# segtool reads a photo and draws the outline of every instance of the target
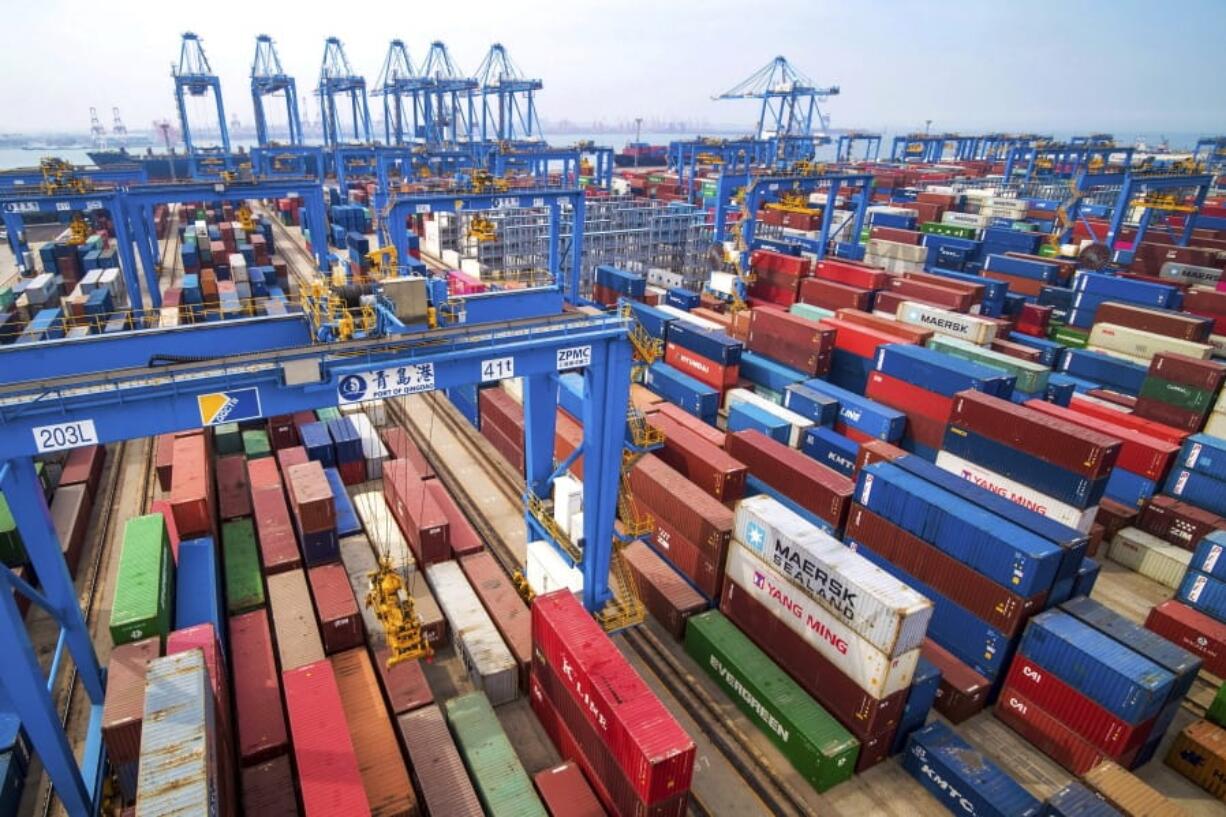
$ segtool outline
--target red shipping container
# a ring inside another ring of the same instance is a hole
[[[299,445],[299,439],[293,415],[278,415],[267,419],[267,432],[273,449],[278,450]]]
[[[912,271],[906,271],[900,274],[903,279],[936,286],[945,289],[964,293],[970,296],[970,305],[976,305],[982,302],[985,289],[984,284],[977,284],[929,273]]]
[[[220,519],[227,520],[251,515],[252,511],[249,482],[245,457],[240,454],[235,454],[217,458],[215,472],[217,483],[218,508]]]
[[[175,438],[173,450],[174,465],[172,474],[171,505],[177,529],[182,538],[193,538],[211,535],[213,528],[213,502],[212,481],[207,462],[203,435]]]
[[[1091,479],[1108,475],[1117,461],[1121,445],[1119,441],[1102,434],[977,391],[969,390],[956,394],[950,419],[951,424],[983,435],[988,438],[1028,452],[1046,461]]]
[[[497,426],[507,436],[514,440],[523,436],[523,407],[503,389],[496,387],[479,389],[479,407],[483,422],[487,420]]]
[[[1099,305],[1094,315],[1094,322],[1121,326],[1183,340],[1199,342],[1207,342],[1212,329],[1212,322],[1184,314],[1163,310],[1147,309],[1123,303],[1106,302]]]
[[[1163,352],[1155,355],[1152,359],[1148,370],[1148,374],[1173,382],[1216,393],[1226,379],[1226,366],[1215,361],[1198,359],[1175,353]]]
[[[567,762],[557,766],[543,770],[534,775],[533,781],[537,791],[552,817],[605,817],[605,813],[579,767],[572,762]]]
[[[664,362],[704,384],[718,390],[730,388],[736,385],[739,375],[739,364],[722,366],[709,359],[673,343],[667,343],[665,349]]]
[[[995,351],[1020,359],[1035,363],[1039,363],[1042,355],[1039,350],[1017,343],[996,338],[992,340],[989,348]]]
[[[407,459],[398,459],[385,462],[383,472],[383,493],[390,509],[413,552],[418,564],[422,568],[433,563],[450,559],[449,526],[446,516],[427,490],[420,476]]]
[[[883,440],[875,438],[869,438],[860,442],[855,465],[855,472],[857,473],[868,465],[880,461],[892,461],[906,455],[906,451]]]
[[[864,358],[870,358],[874,356],[878,347],[885,344],[898,343],[898,337],[866,326],[858,325],[842,319],[827,318],[820,322],[822,326],[836,329],[834,348]]]
[[[417,660],[401,661],[389,667],[390,652],[385,645],[374,650],[374,663],[379,676],[385,699],[392,713],[397,715],[417,709],[433,702],[434,697],[421,666],[421,662]]]
[[[242,770],[241,778],[243,814],[261,817],[298,817],[297,801],[289,756],[282,756]]]
[[[870,290],[883,289],[891,276],[885,271],[879,268],[855,262],[830,259],[823,259],[815,263],[814,274],[818,278]]]
[[[293,447],[277,450],[276,455],[276,459],[280,470],[282,474],[286,474],[289,468],[295,465],[303,464],[309,462],[309,458],[304,447],[300,446],[293,446]]]
[[[578,764],[584,769],[600,802],[613,814],[631,814],[637,817],[679,817],[687,813],[688,792],[649,807],[639,800],[624,772],[615,764],[607,751],[603,751],[597,739],[590,739],[586,747],[573,733],[554,704],[547,695],[539,677],[534,672],[530,682],[530,703],[538,720],[563,759],[568,759]],[[583,729],[585,722],[575,721],[574,729]]]
[[[917,231],[891,227],[873,226],[870,230],[870,238],[891,241],[914,246],[919,245],[923,235]]]
[[[1080,413],[1106,420],[1114,424],[1139,431],[1144,434],[1179,445],[1189,436],[1188,432],[1135,416],[1123,411],[1105,407],[1095,401],[1082,398],[1074,395],[1070,403],[1069,408]]]
[[[729,455],[722,449],[689,429],[675,425],[665,433],[664,445],[655,452],[656,456],[714,498],[724,503],[743,497],[747,467]]]
[[[902,323],[892,318],[887,318],[868,312],[850,309],[840,309],[836,314],[837,319],[850,323],[870,328],[895,338],[894,342],[908,343],[921,345],[925,345],[935,334],[933,330]]]
[[[885,405],[906,413],[909,418],[916,415],[937,421],[943,424],[948,423],[952,409],[953,399],[925,389],[921,387],[878,372],[872,372],[868,378],[865,396]]]
[[[1156,716],[1140,724],[1130,724],[1120,719],[1037,663],[1019,653],[1010,666],[1005,685],[1056,719],[1085,740],[1114,759],[1119,760],[1129,753],[1140,749],[1152,733]]]
[[[961,723],[986,707],[991,684],[986,678],[962,662],[930,638],[926,638],[921,648],[921,655],[941,670],[941,678],[934,707],[953,724]]]
[[[281,694],[281,686],[273,649],[271,633],[266,611],[261,609],[233,617],[229,621],[230,653],[233,666],[238,751],[241,764],[248,767],[285,753],[289,745]]]
[[[485,424],[481,430],[481,433],[509,464],[514,469],[522,476],[525,468],[524,457],[522,442],[518,443],[512,441],[500,430],[492,424]]]
[[[301,563],[300,552],[284,494],[280,487],[258,489],[252,495],[253,513],[264,574],[271,575],[299,567]]]
[[[556,415],[555,430],[554,459],[559,462],[568,458],[573,451],[581,446],[583,442],[583,429],[577,420],[564,410],[559,408]],[[578,457],[570,467],[570,472],[582,481],[583,473],[584,457]]]
[[[672,403],[662,402],[655,406],[651,412],[646,417],[647,422],[664,433],[667,438],[671,430],[679,427],[684,428],[700,436],[708,442],[723,449],[725,441],[725,433],[705,422]]]
[[[160,638],[155,637],[118,646],[112,650],[108,667],[108,677],[102,716],[102,737],[109,758],[115,767],[139,762],[144,707],[145,683],[148,662],[160,656],[161,649]],[[126,794],[135,794],[135,785],[132,790]],[[134,774],[130,782],[136,783]]]
[[[1175,600],[1169,600],[1151,609],[1145,623],[1145,627],[1203,659],[1204,670],[1219,677],[1226,676],[1226,624]]]
[[[333,530],[336,526],[334,496],[322,466],[318,461],[313,460],[302,464],[290,466],[285,473],[286,485],[291,513],[296,520],[300,531],[304,533],[312,533]]]
[[[667,516],[645,502],[641,502],[640,509],[646,511],[653,518],[654,528],[649,541],[653,550],[689,579],[692,584],[709,599],[718,599],[722,587],[723,571],[728,545],[724,544],[714,550],[701,548],[679,532],[668,520]]]
[[[724,552],[730,539],[734,521],[732,512],[657,457],[649,454],[643,457],[631,472],[630,479],[633,496],[652,509],[656,516],[670,524],[684,537],[710,555],[717,556]]]
[[[652,616],[678,641],[683,639],[688,618],[708,608],[708,602],[670,565],[650,547],[641,541],[635,541],[623,549],[625,560],[635,577],[645,605]]]
[[[859,310],[869,310],[873,291],[819,278],[804,279],[800,286],[799,297],[801,302],[832,310],[851,308]]]
[[[455,557],[478,552],[484,549],[483,541],[443,484],[436,479],[423,482],[427,490],[442,511],[448,522],[450,547]]]
[[[366,466],[366,462],[363,458],[343,463],[338,463],[337,468],[341,480],[344,485],[358,485],[367,480]]]
[[[726,435],[726,449],[733,457],[747,465],[751,474],[827,522],[836,529],[842,527],[854,488],[854,483],[799,451],[782,444],[752,428]]]
[[[101,478],[106,455],[105,446],[95,445],[76,448],[71,450],[64,464],[59,481],[60,486],[84,484],[91,500],[95,499]]]
[[[531,660],[531,617],[529,608],[524,602],[503,569],[490,552],[484,551],[462,557],[458,561],[463,572],[520,668],[520,687],[526,690],[528,671]]]
[[[150,513],[161,513],[165,521],[169,541],[174,561],[177,566],[178,550],[181,539],[178,533],[170,503],[162,498],[154,501],[150,504]]]
[[[765,271],[778,273],[798,278],[810,275],[810,263],[808,259],[798,256],[767,250],[754,250],[751,256],[750,263],[751,269],[758,271]]]
[[[160,489],[164,492],[170,492],[172,484],[172,477],[175,434],[163,434],[155,437],[155,471]]]
[[[1116,465],[1151,480],[1162,480],[1180,447],[1168,442],[1110,422],[1101,418],[1092,418],[1087,415],[1040,400],[1028,400],[1024,406],[1085,428],[1091,429],[1122,442]]]
[[[1058,719],[1039,707],[1016,690],[1006,685],[1002,690],[995,708],[995,716],[1036,747],[1073,774],[1082,775],[1107,758],[1107,754],[1090,743],[1067,727]]]
[[[749,333],[747,337],[747,348],[789,367],[814,376],[829,369],[829,358],[834,345],[834,331],[814,321],[795,315],[755,310],[751,312]]]
[[[283,684],[301,795],[305,817],[330,817],[334,815],[370,815],[370,809],[331,664],[325,659],[283,673]]]
[[[247,462],[247,477],[252,495],[262,488],[282,488],[280,473],[276,459],[272,457],[261,457]]]
[[[532,631],[534,650],[534,667],[542,663],[556,671],[566,690],[566,696],[583,700],[582,717],[596,730],[621,769],[627,773],[640,800],[651,805],[689,790],[695,755],[695,745],[570,591],[560,590],[536,598],[532,606]]]
[[[916,300],[934,304],[956,312],[967,312],[974,302],[971,294],[948,287],[914,279],[895,276],[888,282],[888,292],[905,300]]]
[[[1187,550],[1194,550],[1202,538],[1216,530],[1226,530],[1226,519],[1192,505],[1165,495],[1158,495],[1153,498],[1140,513],[1136,526],[1149,533]]]
[[[325,653],[329,655],[362,646],[364,642],[364,631],[359,609],[344,567],[338,564],[328,564],[308,569],[307,573]]]
[[[861,741],[863,751],[866,744],[875,752],[874,741],[896,729],[908,690],[902,690],[882,699],[873,698],[788,626],[732,581],[726,581],[724,585],[719,609],[761,649],[769,655],[799,684]]]

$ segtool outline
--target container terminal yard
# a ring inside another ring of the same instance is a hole
[[[0,171],[0,557],[8,586],[0,601],[0,815],[448,816],[1001,815],[1226,815],[1226,249],[1226,135],[1153,151],[1104,134],[831,131],[823,107],[840,93],[777,56],[720,96],[755,103],[750,135],[611,147],[546,142],[536,107],[547,91],[496,44],[471,76],[435,41],[418,63],[397,38],[369,86],[338,37],[326,38],[317,85],[324,144],[306,144],[295,83],[270,36],[256,33],[249,81],[259,146],[231,146],[220,80],[197,33],[183,33],[171,76],[184,148],[174,153],[99,153],[89,166],[46,155],[33,167]],[[204,104],[221,143],[204,146],[188,119]],[[268,123],[274,111],[289,124],[274,140]]]

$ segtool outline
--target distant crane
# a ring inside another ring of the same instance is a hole
[[[90,131],[92,143],[94,147],[99,148],[105,147],[106,143],[106,132],[100,121],[96,108],[91,106],[89,109],[90,117]]]
[[[118,143],[120,147],[126,147],[128,131],[121,118],[119,107],[113,107],[112,111],[113,117],[112,134]]]
[[[255,55],[251,71],[251,86],[257,138],[259,146],[266,146],[271,143],[264,105],[264,97],[283,94],[285,102],[288,134],[288,144],[297,146],[304,142],[295,79],[284,72],[274,43],[270,35],[262,34],[257,37]]]
[[[172,75],[175,81],[175,94],[183,140],[188,154],[195,154],[203,151],[193,141],[186,104],[186,96],[201,97],[208,95],[211,91],[215,102],[217,123],[221,141],[220,150],[227,155],[230,151],[230,141],[219,79],[212,71],[199,37],[190,31],[182,35],[181,53],[177,67],[172,64]]]
[[[817,87],[813,81],[800,72],[782,56],[778,56],[737,85],[715,98],[719,100],[734,99],[760,99],[762,103],[757,128],[757,137],[763,139],[780,136],[814,137],[814,115],[820,130],[825,131],[829,126],[829,118],[820,111],[819,103],[840,93],[839,86]]]
[[[341,126],[336,103],[338,96],[348,96],[352,115],[351,142],[371,143],[371,126],[365,78],[353,72],[340,40],[330,36],[326,41],[318,87],[316,93],[320,100],[324,142],[327,147],[333,148],[345,141],[341,138],[346,135]]]
[[[453,61],[444,43],[435,40],[431,46],[419,72],[420,76],[430,81],[425,100],[425,117],[426,141],[430,144],[453,143],[472,140],[474,118],[473,92],[478,88],[478,81],[465,75]]]
[[[427,102],[425,94],[431,81],[418,75],[413,65],[404,42],[397,38],[390,42],[388,51],[376,83],[374,94],[382,97],[385,139],[388,144],[400,145],[416,140],[421,132],[424,106]]]
[[[535,103],[535,92],[543,88],[542,80],[525,78],[511,59],[502,43],[494,43],[477,70],[476,76],[482,101],[481,126],[481,140],[488,141],[542,140],[542,136]]]

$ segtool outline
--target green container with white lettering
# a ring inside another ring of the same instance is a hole
[[[685,637],[685,650],[784,755],[797,771],[820,793],[852,777],[860,747],[859,741],[782,670],[743,633],[719,611],[709,611],[688,619]]]

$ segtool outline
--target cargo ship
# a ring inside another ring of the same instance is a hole
[[[661,145],[653,145],[642,142],[628,142],[620,152],[614,155],[614,162],[617,167],[645,167],[664,166],[667,162],[667,146]]]
[[[146,168],[150,181],[162,181],[177,178],[186,178],[191,175],[186,155],[176,154],[154,153],[151,148],[142,153],[130,153],[124,148],[117,149],[104,149],[87,151],[87,155],[92,163],[100,168],[120,164],[138,164]]]

